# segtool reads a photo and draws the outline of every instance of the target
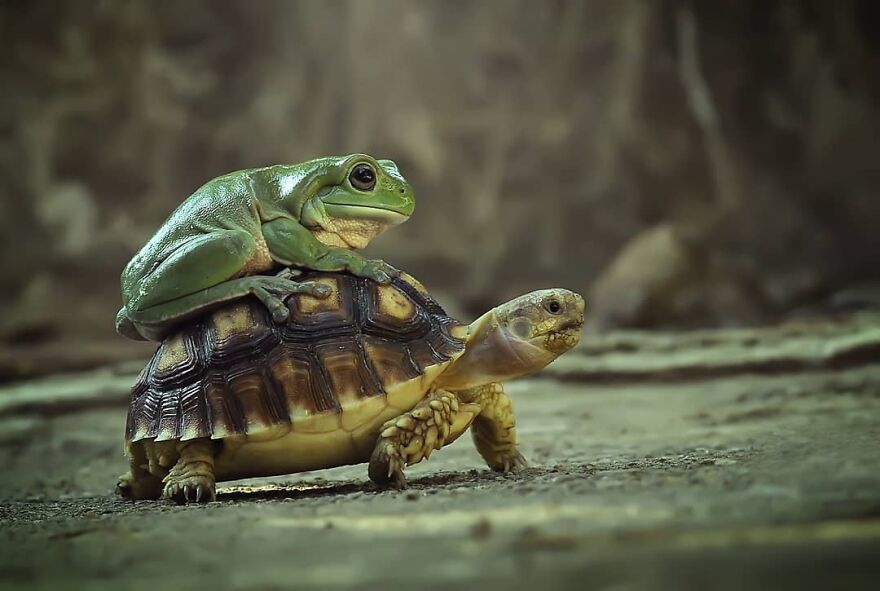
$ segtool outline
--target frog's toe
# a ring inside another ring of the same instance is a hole
[[[282,306],[270,308],[270,312],[274,321],[279,324],[287,321],[289,317],[289,311],[286,306]]]
[[[275,291],[279,291],[277,286],[272,286],[268,289],[260,286],[253,286],[252,292],[263,304],[269,312],[275,322],[280,323],[286,322],[289,316],[289,311],[281,298],[275,296],[270,290]]]
[[[384,267],[384,263],[380,261],[371,261],[364,269],[362,276],[369,278],[381,284],[387,284],[391,282],[392,276],[388,273]]]
[[[302,270],[291,268],[292,267],[287,267],[280,270],[275,276],[275,277],[282,279],[292,279],[299,276],[303,274]]]
[[[393,278],[389,274],[382,270],[377,270],[373,273],[371,278],[381,284],[389,284]]]
[[[315,297],[324,298],[328,297],[332,292],[332,290],[330,286],[322,284],[316,284],[311,287],[312,296],[313,294]]]
[[[382,269],[389,277],[394,278],[400,276],[400,271],[387,263],[383,262],[382,265]]]

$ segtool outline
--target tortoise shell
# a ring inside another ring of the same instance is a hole
[[[182,440],[204,437],[221,438],[251,435],[325,414],[338,414],[369,399],[382,396],[424,375],[429,369],[449,362],[464,351],[463,325],[448,315],[415,279],[403,273],[388,286],[346,274],[308,272],[300,279],[318,281],[331,287],[333,293],[324,300],[297,293],[286,300],[291,314],[286,324],[275,323],[258,300],[249,297],[230,304],[194,322],[163,341],[133,387],[126,429],[128,442]]]

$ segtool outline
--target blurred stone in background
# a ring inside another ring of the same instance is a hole
[[[871,0],[691,3],[682,0],[453,2],[396,0],[307,2],[123,1],[4,2],[0,11],[0,139],[0,231],[3,253],[1,338],[8,344],[113,338],[119,272],[179,202],[208,179],[235,169],[357,151],[394,159],[418,191],[415,218],[378,240],[369,251],[418,276],[451,308],[466,317],[526,290],[557,284],[590,293],[596,326],[682,327],[760,323],[826,299],[855,284],[872,284],[880,268],[880,76],[879,6]]]

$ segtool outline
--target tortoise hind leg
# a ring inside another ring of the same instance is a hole
[[[142,443],[130,444],[127,450],[130,464],[129,472],[119,477],[116,487],[116,492],[124,498],[132,500],[155,499],[160,498],[163,488],[162,480],[148,471],[148,460]]]
[[[398,489],[406,488],[406,481],[403,471],[404,466],[416,464],[423,459],[427,459],[433,451],[442,447],[449,438],[451,429],[459,409],[459,402],[455,395],[442,390],[438,390],[429,395],[410,411],[386,422],[382,427],[382,431],[369,463],[368,473],[371,479],[380,486],[391,486]]]
[[[493,470],[501,472],[517,472],[528,465],[526,461],[517,449],[517,440],[515,422],[511,400],[504,392],[501,384],[493,383],[461,393],[462,398],[477,403],[482,409],[471,425],[472,438],[479,453]]]
[[[208,502],[216,500],[216,484],[214,472],[214,442],[208,438],[200,438],[177,442],[176,446],[179,457],[177,462],[163,479],[165,485],[161,496],[181,504],[189,502]]]

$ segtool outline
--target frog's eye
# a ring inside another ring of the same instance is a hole
[[[376,183],[376,175],[372,167],[367,164],[359,164],[350,171],[349,180],[354,188],[364,191],[369,191],[373,189]]]

